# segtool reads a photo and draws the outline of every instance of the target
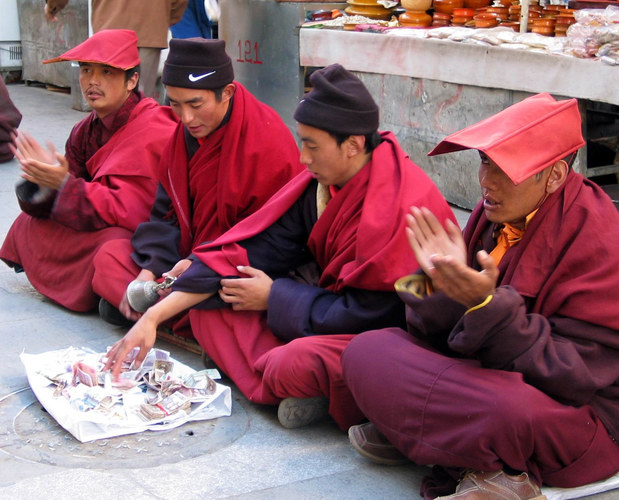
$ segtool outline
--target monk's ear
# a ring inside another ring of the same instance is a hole
[[[569,167],[564,160],[560,160],[552,165],[546,188],[547,193],[551,194],[555,192],[562,186],[566,179],[569,172]]]
[[[364,152],[365,150],[365,136],[361,135],[350,135],[346,141],[346,151],[351,157]]]
[[[127,89],[130,93],[132,91],[138,86],[140,74],[136,71],[128,78],[126,83],[127,85]]]
[[[235,92],[236,86],[232,83],[230,83],[225,86],[222,92],[222,102],[226,102],[230,100],[233,96]]]

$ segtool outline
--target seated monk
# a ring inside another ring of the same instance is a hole
[[[149,220],[139,226],[131,240],[112,241],[103,246],[95,258],[94,290],[103,298],[100,304],[101,317],[112,324],[127,325],[139,318],[139,312],[131,308],[126,295],[127,286],[132,280],[146,281],[159,280],[181,260],[188,257],[196,246],[216,238],[259,208],[281,187],[302,169],[298,159],[298,149],[295,139],[280,117],[273,109],[259,101],[239,83],[235,81],[231,58],[226,53],[224,40],[191,39],[171,39],[169,54],[164,66],[162,78],[172,109],[181,119],[163,155],[158,174],[159,186]],[[175,334],[182,337],[192,337],[184,314],[170,322]]]
[[[464,472],[454,494],[455,480],[441,492],[437,481],[423,481],[422,492],[427,499],[439,492],[457,500],[488,498],[541,499],[540,484],[568,488],[606,479],[619,471],[619,316],[616,309],[619,302],[619,214],[610,199],[600,187],[569,168],[579,148],[584,145],[577,100],[556,101],[547,93],[526,99],[489,118],[445,138],[430,155],[475,148],[480,154],[479,180],[483,197],[472,213],[463,236],[456,228],[445,232],[429,209],[413,207],[407,224],[411,245],[423,272],[400,280],[397,287],[407,306],[408,332],[398,329],[370,331],[357,336],[344,351],[342,359],[344,378],[356,401],[370,422],[349,429],[351,444],[363,455],[379,463],[394,464],[405,458],[417,464],[441,466],[444,480]]]
[[[311,74],[312,90],[304,96],[295,113],[298,133],[302,143],[301,161],[308,169],[292,180],[255,213],[212,242],[196,247],[190,260],[178,265],[173,273],[178,277],[169,295],[147,310],[126,336],[112,347],[106,367],[118,375],[121,362],[134,347],[140,347],[139,362],[154,343],[158,324],[177,313],[191,307],[189,316],[195,337],[219,368],[228,375],[250,401],[279,406],[279,421],[287,427],[297,427],[311,422],[327,409],[343,430],[363,417],[343,386],[339,355],[354,335],[369,328],[404,325],[404,309],[393,288],[396,277],[419,268],[404,233],[406,210],[413,204],[427,207],[444,220],[455,220],[449,206],[426,174],[408,158],[391,132],[377,132],[380,111],[362,81],[337,64]]]
[[[17,136],[15,152],[22,166],[24,182],[18,185],[17,194],[22,212],[13,223],[0,250],[0,258],[18,271],[23,269],[31,283],[40,293],[61,305],[75,311],[89,311],[98,304],[99,298],[92,289],[93,257],[98,248],[108,240],[128,240],[139,223],[147,219],[156,192],[155,168],[176,123],[173,113],[138,91],[139,63],[136,34],[130,30],[103,30],[59,57],[43,62],[78,61],[80,65],[80,86],[85,99],[93,111],[73,128],[65,146],[65,155],[44,148],[26,132]]]

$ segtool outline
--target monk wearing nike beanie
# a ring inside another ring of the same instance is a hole
[[[162,76],[170,106],[180,121],[162,156],[158,174],[159,186],[150,221],[139,225],[131,240],[115,240],[101,249],[95,258],[94,290],[102,298],[99,310],[103,319],[113,324],[125,325],[139,318],[138,311],[133,310],[127,299],[127,286],[134,280],[144,281],[161,280],[163,273],[177,277],[190,265],[194,246],[213,240],[259,208],[289,180],[302,170],[297,144],[289,129],[274,110],[258,100],[234,78],[231,58],[226,54],[224,41],[198,38],[171,40],[169,54],[165,63]],[[191,337],[189,322],[185,316],[167,322],[176,336]]]

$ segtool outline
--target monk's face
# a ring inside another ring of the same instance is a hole
[[[193,89],[178,87],[166,86],[167,93],[171,108],[179,117],[192,136],[197,139],[206,137],[219,127],[227,112],[230,104],[230,100],[234,93],[234,84],[229,84],[224,89],[219,100],[214,91],[203,89]]]
[[[130,79],[126,79],[124,70],[98,63],[92,63],[80,62],[80,75],[79,79],[82,92],[87,102],[95,112],[99,118],[103,118],[109,114],[118,110],[124,103],[132,91],[137,85],[139,77],[135,72]]]
[[[301,150],[300,161],[318,182],[326,186],[335,185],[341,187],[360,170],[347,153],[347,140],[342,144],[338,145],[336,139],[326,131],[308,125],[297,123],[297,130],[301,142]]]
[[[526,217],[537,208],[546,194],[546,183],[550,171],[547,169],[535,175],[516,185],[508,177],[490,158],[480,152],[481,162],[478,175],[481,188],[485,214],[489,220],[495,223],[507,223],[523,229]]]

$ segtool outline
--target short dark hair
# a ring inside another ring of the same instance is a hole
[[[215,98],[217,102],[221,102],[222,100],[223,92],[227,84],[226,85],[213,89],[212,90],[214,94]]]
[[[378,131],[375,131],[364,135],[365,139],[365,152],[370,153],[380,144],[382,140]],[[338,146],[340,146],[345,141],[352,135],[359,135],[357,134],[343,134],[325,130],[330,135],[335,139]]]
[[[125,82],[128,82],[131,77],[136,73],[138,74],[138,83],[133,90],[133,92],[138,93],[139,93],[139,78],[141,75],[140,69],[140,65],[138,63],[138,65],[132,68],[125,70]]]

